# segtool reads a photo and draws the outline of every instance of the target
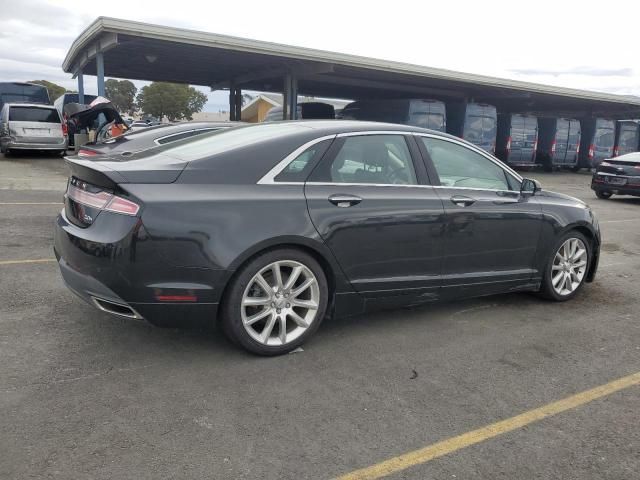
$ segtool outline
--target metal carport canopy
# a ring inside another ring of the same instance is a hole
[[[403,97],[408,98],[464,99],[495,104],[500,110],[569,116],[603,116],[613,118],[640,118],[640,97],[618,95],[504,79],[358,56],[331,52],[106,17],[99,17],[73,42],[63,63],[63,70],[68,73],[97,75],[96,58],[101,51],[104,61],[104,74],[111,77],[155,81],[163,81],[208,86],[213,89],[238,88],[261,91],[283,92],[286,77],[297,79],[298,93],[311,96],[354,99]]]

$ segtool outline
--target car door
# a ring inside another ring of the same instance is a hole
[[[457,140],[420,134],[417,138],[431,175],[440,184],[435,187],[443,202],[446,216],[443,255],[443,295],[478,295],[508,290],[528,285],[540,273],[535,270],[535,256],[542,224],[541,207],[534,196],[520,195],[520,178],[496,159]]]
[[[380,133],[364,132],[339,136],[306,183],[305,192],[310,216],[318,232],[331,250],[355,290],[367,296],[379,297],[407,294],[427,300],[436,298],[440,280],[444,210],[442,202],[432,186],[428,184],[425,167],[413,138],[400,132]]]

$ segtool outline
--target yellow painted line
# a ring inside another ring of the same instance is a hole
[[[56,261],[56,259],[26,259],[24,260],[0,260],[0,266],[5,265],[29,264],[57,262]]]
[[[64,204],[60,202],[0,202],[0,206],[30,206],[51,205],[57,205],[59,206]]]
[[[581,406],[629,387],[640,385],[640,372],[638,372],[566,398],[486,426],[389,459],[374,465],[351,472],[337,478],[337,480],[369,480],[376,479],[399,472],[411,467],[429,462],[434,459],[523,427],[538,421]]]

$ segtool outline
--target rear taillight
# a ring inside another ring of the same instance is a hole
[[[77,203],[98,209],[116,213],[134,216],[138,213],[140,206],[132,201],[117,196],[105,191],[94,193],[79,188],[73,185],[69,184],[67,191],[67,197]]]
[[[613,153],[613,157],[617,157],[619,154],[619,148],[616,146],[614,149]]]
[[[580,144],[578,143],[576,147],[576,153],[579,154],[580,150]]]
[[[506,150],[509,151],[511,148],[511,136],[509,136],[507,140],[506,146]]]
[[[554,138],[551,145],[551,150],[552,154],[556,152],[556,139]]]
[[[61,124],[62,132],[63,136],[68,136],[68,128],[66,122],[64,122]]]
[[[129,215],[135,216],[139,210],[139,205],[129,200],[116,196],[114,196],[104,209],[111,212]]]
[[[85,157],[90,156],[94,156],[98,155],[98,153],[94,151],[86,149],[80,149],[78,152],[78,156],[82,156]]]
[[[590,144],[589,146],[588,155],[589,158],[594,158],[595,148],[594,144]]]

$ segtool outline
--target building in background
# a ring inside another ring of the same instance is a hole
[[[281,94],[261,93],[243,107],[241,113],[241,120],[245,122],[254,123],[262,122],[271,108],[276,107],[282,107],[283,102],[283,98]],[[298,99],[298,104],[306,102],[321,102],[333,105],[337,112],[342,109],[352,101],[346,100],[327,99],[314,97],[299,96]]]

